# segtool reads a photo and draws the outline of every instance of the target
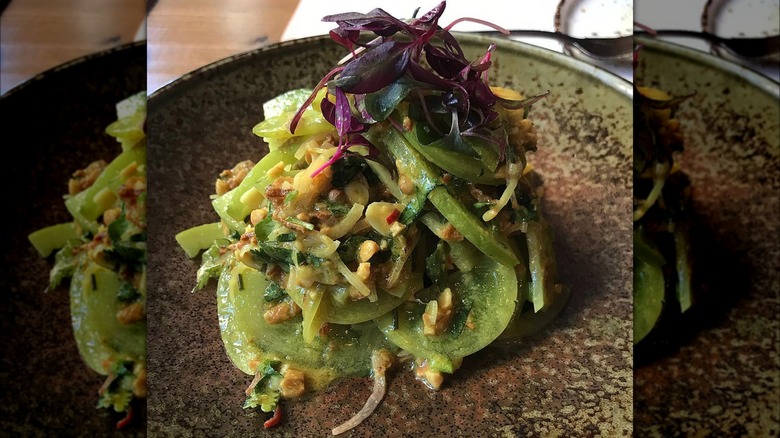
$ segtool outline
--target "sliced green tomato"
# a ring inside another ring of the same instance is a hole
[[[419,219],[435,234],[441,239],[446,241],[449,246],[449,251],[451,260],[460,271],[467,272],[473,269],[478,263],[480,253],[473,244],[466,240],[456,241],[444,239],[444,233],[447,223],[442,216],[435,212],[428,212]]]
[[[56,249],[62,248],[68,241],[79,237],[76,230],[76,224],[73,222],[68,222],[51,226],[35,231],[28,236],[28,239],[42,257],[47,257]]]
[[[652,330],[661,314],[663,307],[665,288],[663,272],[660,267],[647,262],[640,258],[634,257],[633,301],[634,315],[633,333],[634,335],[634,345],[640,341]]]
[[[348,299],[345,303],[340,302],[331,292],[326,292],[320,308],[321,315],[325,321],[337,324],[354,324],[369,321],[391,311],[409,298],[415,292],[422,289],[422,275],[417,273],[409,273],[406,268],[398,287],[401,293],[398,297],[377,287],[377,301],[373,302],[367,299],[352,301]],[[297,286],[288,290],[290,297],[303,309],[305,289]]]
[[[565,306],[570,296],[570,289],[566,286],[555,298],[552,303],[550,303],[542,310],[538,312],[524,312],[516,311],[506,329],[501,335],[499,339],[516,339],[528,337],[538,332],[548,325],[558,316]],[[518,309],[522,308],[523,301],[519,300]]]
[[[236,367],[248,374],[253,374],[257,361],[269,357],[275,357],[300,368],[314,370],[327,370],[331,379],[343,376],[369,374],[371,367],[371,355],[374,350],[385,348],[393,349],[373,323],[354,325],[348,330],[332,330],[335,334],[325,341],[316,336],[311,343],[306,343],[303,338],[302,318],[298,316],[290,320],[276,324],[268,324],[262,316],[270,304],[265,302],[264,293],[268,285],[264,274],[242,264],[229,261],[218,282],[217,293],[219,319],[222,339],[229,357]],[[243,289],[239,287],[238,274],[241,274]]]
[[[205,224],[188,229],[179,233],[174,237],[185,252],[189,258],[193,258],[202,250],[207,249],[213,245],[215,240],[225,237],[221,223],[215,223]]]
[[[634,256],[642,259],[646,262],[658,266],[662,266],[667,262],[656,246],[646,238],[641,228],[634,227],[633,236],[633,246]]]
[[[270,152],[261,159],[250,171],[239,185],[232,190],[220,196],[212,201],[212,205],[222,220],[232,230],[243,234],[246,224],[244,221],[251,211],[251,207],[241,202],[241,198],[248,190],[252,189],[257,181],[266,176],[268,171],[280,162],[287,164],[293,164],[296,160],[294,156],[297,146],[295,145],[290,145]]]
[[[443,187],[435,187],[427,197],[436,208],[462,235],[482,252],[503,265],[511,267],[517,265],[519,261],[504,238],[490,232],[483,222],[473,214],[458,200],[454,197]]]
[[[116,315],[120,307],[116,296],[121,282],[114,272],[92,263],[77,268],[71,280],[70,293],[71,319],[76,342],[81,356],[90,368],[105,376],[110,371],[104,367],[120,357],[129,357],[136,360],[146,357],[146,320],[124,325],[118,321]]]
[[[423,334],[423,324],[422,315],[426,305],[412,301],[407,301],[398,307],[397,328],[393,328],[393,316],[391,312],[375,319],[378,326],[391,342],[419,357],[439,361],[450,366],[442,366],[442,370],[449,372],[454,370],[453,361],[477,352],[495,340],[506,328],[514,312],[518,289],[517,278],[513,269],[496,262],[484,254],[477,267],[466,273],[458,273],[448,276],[448,282],[453,294],[453,301],[457,307],[463,300],[471,302],[471,320],[475,326],[473,330],[465,327],[457,337],[448,331],[439,335],[427,336]]]

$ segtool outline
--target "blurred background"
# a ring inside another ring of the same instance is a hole
[[[0,21],[0,95],[21,83],[56,66],[89,54],[102,51],[127,43],[145,39],[145,20],[146,6],[143,0],[12,0],[5,4]]]
[[[335,24],[321,22],[322,16],[345,11],[367,12],[378,5],[394,16],[411,17],[416,8],[420,7],[421,14],[431,9],[440,2],[435,0],[397,0],[390,3],[375,3],[353,0],[323,2],[318,0],[234,0],[227,2],[208,0],[158,0],[151,9],[148,20],[149,49],[148,80],[149,93],[190,71],[231,55],[282,41],[329,33]],[[632,34],[632,2],[628,0],[615,0],[608,2],[585,0],[560,2],[556,0],[541,0],[533,3],[533,8],[518,10],[516,2],[508,0],[481,0],[476,10],[472,1],[449,0],[442,20],[443,24],[461,17],[478,17],[509,29],[530,29],[554,31],[557,23],[561,30],[576,36],[594,36],[611,37]],[[630,57],[615,64],[586,59],[630,80],[631,74]],[[517,39],[558,51],[563,51],[562,43],[548,38],[523,38]],[[456,31],[492,30],[480,24],[464,22],[455,27]]]

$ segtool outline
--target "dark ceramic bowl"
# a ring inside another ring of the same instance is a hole
[[[531,159],[545,182],[545,207],[556,234],[556,247],[563,281],[572,287],[572,299],[561,317],[543,332],[510,348],[488,348],[466,359],[462,368],[437,392],[428,390],[406,371],[391,378],[387,395],[372,416],[352,432],[352,436],[552,436],[628,435],[632,429],[631,186],[631,85],[615,76],[565,56],[531,46],[499,41],[491,81],[532,96],[550,89],[551,95],[535,105],[531,114],[540,132],[539,151]],[[202,292],[191,293],[199,260],[189,260],[173,238],[175,234],[190,227],[217,220],[209,201],[217,173],[244,159],[258,160],[267,149],[262,140],[251,133],[252,126],[264,118],[261,103],[289,89],[313,86],[343,55],[342,49],[325,37],[287,42],[235,56],[190,73],[154,93],[149,100],[149,263],[155,267],[149,274],[149,433],[161,436],[324,436],[359,410],[371,392],[371,381],[364,378],[347,379],[304,401],[284,404],[285,418],[280,427],[265,432],[261,426],[268,414],[242,410],[243,392],[252,379],[233,366],[227,356],[220,337],[213,283]],[[489,39],[462,35],[462,45],[472,58],[485,52]]]
[[[4,220],[0,320],[2,366],[0,372],[0,436],[140,436],[145,434],[145,412],[140,412],[130,429],[118,433],[114,424],[124,416],[96,408],[99,388],[105,379],[87,367],[80,358],[71,328],[68,290],[66,286],[44,294],[53,260],[41,258],[27,240],[27,235],[37,229],[71,220],[63,201],[71,174],[98,159],[110,160],[121,151],[119,144],[105,133],[105,127],[116,119],[115,103],[145,88],[146,42],[130,44],[75,60],[41,74],[9,91],[0,98],[5,169],[1,172],[6,194],[3,207],[10,215]]]
[[[780,319],[777,296],[780,292],[780,225],[780,89],[777,83],[741,66],[704,53],[642,37],[643,48],[635,75],[637,84],[657,87],[677,96],[697,93],[680,105],[677,115],[685,138],[685,148],[679,166],[691,179],[694,212],[699,230],[699,286],[699,301],[659,337],[647,338],[635,347],[637,366],[635,373],[635,430],[638,436],[777,436],[780,431]]]

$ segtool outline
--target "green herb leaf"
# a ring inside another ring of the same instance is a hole
[[[277,236],[277,242],[292,242],[296,240],[297,238],[295,233],[285,233]]]
[[[441,288],[446,287],[447,273],[446,267],[447,247],[444,241],[439,240],[435,250],[426,259],[426,274],[433,283]]]
[[[140,293],[127,281],[123,281],[120,286],[117,293],[117,300],[123,303],[127,303],[136,301],[137,299],[141,297]]]
[[[269,412],[273,411],[278,403],[280,395],[280,385],[282,380],[282,376],[277,369],[281,364],[277,361],[271,361],[267,360],[257,366],[257,373],[261,376],[250,396],[246,400],[242,408],[246,409],[260,407],[263,412]]]
[[[344,188],[357,174],[362,172],[367,165],[362,157],[354,155],[347,155],[342,159],[336,162],[331,165],[333,174],[331,182],[332,186],[338,188]]]
[[[337,252],[341,259],[345,263],[351,263],[357,260],[360,246],[366,241],[371,239],[364,236],[358,235],[352,235],[345,240],[337,249]]]
[[[288,295],[286,291],[273,281],[269,281],[269,283],[264,293],[264,300],[267,302],[271,302],[279,299]]]
[[[346,215],[350,211],[351,207],[349,205],[332,201],[326,199],[323,202],[328,211],[333,214],[333,216],[337,217],[342,217]]]
[[[286,218],[286,221],[292,224],[298,225],[308,230],[314,230],[314,225],[308,222],[303,221],[295,217],[291,216],[291,217]]]
[[[406,77],[403,76],[391,84],[374,93],[367,94],[365,100],[366,110],[375,121],[384,121],[393,111],[397,106],[408,94],[413,87],[412,84]]]
[[[255,235],[258,241],[261,242],[267,241],[270,234],[276,227],[275,221],[272,218],[270,212],[266,217],[255,225]]]
[[[202,289],[208,282],[210,278],[218,278],[222,271],[224,265],[225,257],[221,254],[219,244],[216,243],[203,253],[201,265],[197,272],[197,283],[194,290]]]
[[[55,262],[53,267],[49,274],[49,285],[45,291],[49,291],[59,286],[63,279],[72,277],[76,267],[77,261],[73,254],[73,249],[71,243],[69,242],[55,254]]]

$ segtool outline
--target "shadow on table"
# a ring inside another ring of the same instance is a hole
[[[729,310],[746,297],[750,290],[750,277],[747,269],[736,252],[730,251],[708,224],[706,218],[695,217],[691,239],[694,253],[694,260],[692,268],[692,283],[695,299],[693,306],[682,315],[674,300],[667,304],[658,322],[650,334],[634,347],[634,367],[638,368],[649,365],[658,360],[675,354],[681,347],[689,343],[703,330],[721,326]]]

